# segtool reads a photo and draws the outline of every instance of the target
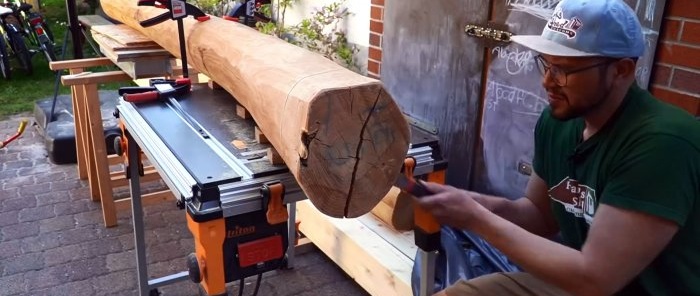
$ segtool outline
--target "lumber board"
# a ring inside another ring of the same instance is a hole
[[[93,31],[92,34],[92,38],[102,47],[106,47],[116,52],[123,51],[131,50],[148,49],[162,49],[158,44],[154,43],[143,44],[131,45],[126,45],[118,42],[118,41],[100,33]]]
[[[248,110],[257,124],[278,152],[306,195],[321,212],[333,217],[358,217],[369,212],[388,192],[398,175],[408,150],[410,135],[408,125],[400,109],[380,81],[353,72],[317,54],[288,43],[278,38],[263,34],[244,25],[214,17],[202,23],[190,17],[183,20],[188,64],[218,83]],[[146,28],[140,26],[139,22],[162,14],[165,10],[152,7],[137,6],[134,0],[101,0],[101,7],[112,18],[140,32],[157,43],[176,57],[181,57],[176,22],[168,21]]]
[[[407,236],[382,230],[382,235],[378,234],[364,223],[382,223],[369,214],[357,219],[338,219],[326,216],[313,207],[308,200],[297,202],[297,217],[301,222],[299,226],[301,232],[371,295],[392,296],[399,296],[412,295],[411,282],[411,275],[415,253],[406,244]]]
[[[154,41],[140,32],[135,30],[128,26],[123,24],[114,24],[110,25],[99,25],[91,27],[92,32],[108,36],[117,42],[124,45],[129,46],[135,46],[154,45],[155,43]]]

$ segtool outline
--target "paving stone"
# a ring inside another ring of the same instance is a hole
[[[8,211],[19,210],[36,207],[36,199],[32,196],[24,196],[15,198],[7,199],[2,202],[3,207],[3,211]]]
[[[71,229],[76,227],[76,223],[73,216],[68,215],[64,216],[59,216],[50,219],[46,219],[39,221],[40,233],[53,232],[67,229]]]
[[[76,261],[72,261],[60,266],[64,268],[64,271],[67,276],[68,280],[73,281],[78,281],[102,275],[108,273],[106,265],[105,257],[96,257],[94,258],[84,259]]]
[[[78,188],[70,190],[68,192],[70,196],[72,201],[79,200],[90,200],[90,193],[89,188],[85,187],[86,188]]]
[[[33,161],[31,160],[23,159],[25,160],[19,160],[3,162],[2,168],[3,170],[7,170],[25,168],[31,167],[33,165]]]
[[[127,291],[138,288],[137,281],[136,270],[126,270],[124,271],[120,271],[107,274],[93,279],[92,283],[95,288],[96,294],[103,295],[113,293],[117,293],[123,291]]]
[[[70,196],[67,191],[58,191],[52,190],[51,192],[43,194],[36,195],[37,204],[38,206],[45,205],[54,204],[64,202],[70,202]]]
[[[4,170],[0,170],[0,180],[3,180],[3,182],[7,180],[11,180],[17,178],[19,170],[15,169],[8,169]],[[2,186],[0,186],[0,189],[4,188],[4,185]]]
[[[41,184],[34,184],[23,186],[20,189],[19,195],[22,197],[29,196],[36,196],[34,195],[50,192],[50,183],[43,183]]]
[[[22,252],[25,253],[42,252],[42,251],[58,247],[60,244],[59,240],[58,233],[46,233],[37,236],[29,237],[22,239]]]
[[[79,180],[61,180],[63,181],[59,181],[51,182],[51,190],[54,191],[63,191],[80,188],[84,187],[84,183]]]
[[[44,258],[41,254],[33,253],[25,254],[13,257],[3,260],[2,265],[3,266],[2,277],[7,276],[15,274],[21,273],[32,270],[38,270],[44,267]]]
[[[8,241],[0,242],[0,262],[3,262],[5,259],[20,255],[22,253],[21,250],[21,240],[10,240],[12,241]]]
[[[39,227],[36,223],[26,222],[27,223],[22,223],[11,225],[6,226],[2,228],[1,232],[3,236],[2,240],[6,241],[28,237],[37,235],[39,231]]]
[[[47,173],[34,176],[35,180],[36,183],[39,184],[49,182],[54,182],[59,181],[66,180],[66,173],[61,171],[51,171]]]
[[[0,163],[8,162],[18,160],[21,153],[9,153],[5,154],[0,154]]]
[[[147,261],[150,263],[166,261],[171,260],[176,258],[180,258],[184,263],[184,259],[187,254],[181,248],[179,242],[167,242],[169,243],[160,244],[151,246],[147,255]]]
[[[75,201],[68,203],[59,203],[54,205],[54,212],[57,216],[64,215],[70,215],[78,213],[85,212],[90,210],[90,205],[92,202],[88,200],[81,200],[79,201]]]
[[[58,232],[59,234],[60,243],[63,245],[67,245],[78,244],[85,242],[94,240],[99,238],[99,233],[100,231],[95,228],[89,227],[82,227],[80,228],[70,229]]]
[[[87,212],[83,212],[73,215],[77,227],[82,227],[90,225],[98,224],[103,223],[103,217],[101,212],[95,211],[89,211]]]
[[[15,172],[15,177],[13,177],[5,182],[3,189],[20,188],[25,186],[34,184],[35,182],[34,178],[31,176],[17,176],[17,172]]]
[[[86,257],[84,250],[80,245],[75,244],[73,245],[62,246],[47,250],[43,254],[44,258],[44,262],[46,266],[52,266],[69,262],[79,260]]]
[[[54,205],[43,205],[45,206],[40,206],[33,208],[27,208],[20,210],[19,215],[19,222],[27,222],[41,220],[55,217],[54,209]]]
[[[20,176],[32,176],[45,173],[48,170],[50,170],[51,164],[47,163],[39,163],[41,164],[34,165],[30,167],[24,168],[20,168],[18,172],[19,177]]]
[[[4,212],[0,214],[0,227],[2,227],[8,225],[16,224],[18,223],[19,215],[19,211],[17,210],[13,210],[15,211]]]
[[[27,279],[25,274],[17,274],[9,276],[4,276],[0,277],[0,292],[0,296],[13,295],[28,292],[27,287]]]
[[[56,267],[47,267],[41,270],[31,271],[26,274],[27,278],[32,279],[27,281],[27,287],[29,291],[34,291],[41,290],[48,287],[53,287],[58,286],[63,284],[67,281],[67,277],[63,274],[64,272],[62,268]]]
[[[122,247],[120,241],[116,238],[103,238],[91,241],[81,244],[81,248],[84,250],[84,254],[89,258],[113,253],[122,252]]]
[[[106,260],[107,268],[110,272],[128,269],[134,269],[136,266],[136,259],[134,250],[130,250],[124,252],[109,254],[106,256]]]
[[[34,294],[39,296],[43,295],[50,295],[54,296],[63,295],[96,295],[95,290],[89,280],[71,282],[44,290],[38,291]]]

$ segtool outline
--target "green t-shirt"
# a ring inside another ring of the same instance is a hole
[[[559,225],[563,244],[580,250],[585,240],[599,202],[616,207],[644,212],[674,221],[680,228],[669,244],[655,260],[630,284],[618,295],[700,295],[700,122],[684,111],[654,98],[646,91],[634,85],[629,90],[621,106],[603,128],[586,141],[581,141],[584,125],[583,118],[561,121],[552,117],[549,109],[544,110],[537,124],[535,132],[535,145],[534,170],[548,185],[552,211]]]

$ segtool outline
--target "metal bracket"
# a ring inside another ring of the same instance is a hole
[[[507,27],[505,25],[501,25],[494,23],[488,23],[486,26],[471,24],[466,25],[464,30],[467,35],[481,39],[485,42],[484,47],[492,48],[505,43],[510,43],[513,33],[507,31]]]
[[[438,133],[438,129],[436,126],[423,121],[404,113],[404,116],[408,123],[429,133],[433,135],[437,135]]]

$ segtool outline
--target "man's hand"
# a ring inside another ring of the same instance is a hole
[[[417,199],[417,203],[431,213],[441,224],[463,229],[469,229],[478,223],[481,216],[489,211],[476,201],[475,198],[478,194],[473,192],[462,190],[451,186],[427,182],[420,182],[433,194]]]

